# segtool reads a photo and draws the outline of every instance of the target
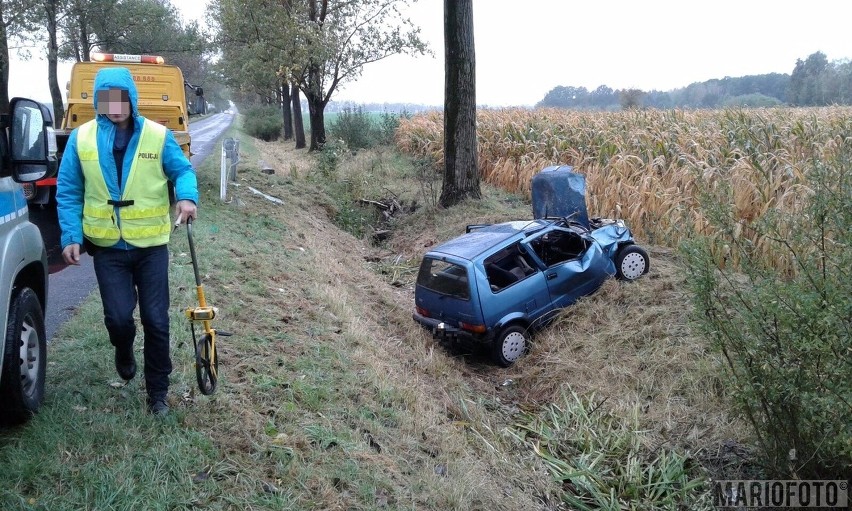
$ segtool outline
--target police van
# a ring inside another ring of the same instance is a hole
[[[43,178],[57,169],[56,140],[52,125],[52,114],[46,106],[28,99],[16,98],[10,102],[9,114],[0,115],[0,333],[4,334],[0,348],[0,424],[17,424],[25,421],[37,411],[43,401],[46,364],[45,310],[48,291],[48,267],[46,250],[38,227],[29,221],[28,207],[21,183],[30,183]]]

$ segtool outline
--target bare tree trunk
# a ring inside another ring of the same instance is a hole
[[[7,22],[5,16],[9,14],[3,12],[2,2],[0,2],[0,113],[5,113],[9,112],[9,103],[10,101],[8,89],[9,75],[9,66],[10,60],[7,33]]]
[[[291,96],[289,83],[287,78],[282,78],[281,83],[282,112],[284,129],[284,140],[293,140],[293,119],[291,105]]]
[[[321,150],[325,144],[326,138],[324,119],[324,113],[325,101],[323,100],[322,89],[320,85],[322,77],[320,67],[313,63],[309,68],[308,73],[308,89],[305,94],[309,108],[311,138],[309,151]]]
[[[48,72],[49,88],[53,105],[54,117],[54,127],[60,127],[65,113],[62,94],[59,84],[57,72],[58,56],[57,31],[57,0],[44,0],[44,7],[46,15],[46,25],[48,33],[48,46],[47,50],[48,64]]]
[[[306,143],[301,106],[300,91],[299,87],[294,82],[291,86],[292,104],[296,149],[302,149],[306,147]]]
[[[467,198],[481,199],[478,164],[476,129],[475,63],[472,0],[444,0],[445,61],[444,149],[445,169],[440,204],[444,207],[452,207]]]

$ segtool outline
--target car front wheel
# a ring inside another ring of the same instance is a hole
[[[520,325],[509,325],[501,331],[499,335],[494,339],[492,347],[492,354],[495,362],[502,367],[508,367],[512,365],[526,353],[528,346],[528,333],[527,329]]]
[[[616,277],[620,280],[632,281],[637,279],[648,272],[650,268],[650,263],[648,254],[643,248],[637,245],[628,245],[621,248],[617,254],[615,259]]]
[[[44,318],[40,302],[35,292],[28,288],[23,288],[14,296],[10,306],[5,335],[2,376],[0,380],[0,422],[8,424],[17,424],[23,422],[38,410],[44,395],[46,360],[46,340]]]

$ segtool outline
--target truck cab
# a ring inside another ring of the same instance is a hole
[[[46,364],[46,352],[45,315],[49,273],[45,246],[39,228],[29,221],[28,206],[21,183],[31,183],[55,172],[57,164],[57,148],[55,134],[51,125],[52,114],[46,106],[28,99],[14,98],[10,103],[10,114],[0,115],[0,331],[4,335],[0,344],[0,424],[17,424],[26,420],[36,412],[43,401]]]

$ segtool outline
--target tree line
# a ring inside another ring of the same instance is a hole
[[[60,86],[57,74],[57,63],[88,61],[94,52],[162,55],[167,63],[181,68],[186,81],[192,84],[202,84],[215,101],[225,101],[225,94],[221,87],[217,87],[218,73],[209,62],[214,50],[207,35],[196,20],[182,21],[179,10],[168,0],[6,0],[0,0],[0,98],[0,112],[8,109],[9,62],[12,51],[25,60],[35,54],[45,56],[47,61],[49,88],[54,110],[55,124],[59,124],[64,116],[63,97],[64,84]]]
[[[669,91],[629,89],[618,90],[602,85],[590,92],[584,87],[558,86],[549,91],[535,107],[554,107],[558,108],[614,110],[640,107],[665,109],[672,108],[703,108],[848,105],[852,104],[852,62],[845,60],[830,62],[823,52],[815,52],[804,60],[798,59],[791,74],[775,73],[716,79],[693,83],[685,87]]]

